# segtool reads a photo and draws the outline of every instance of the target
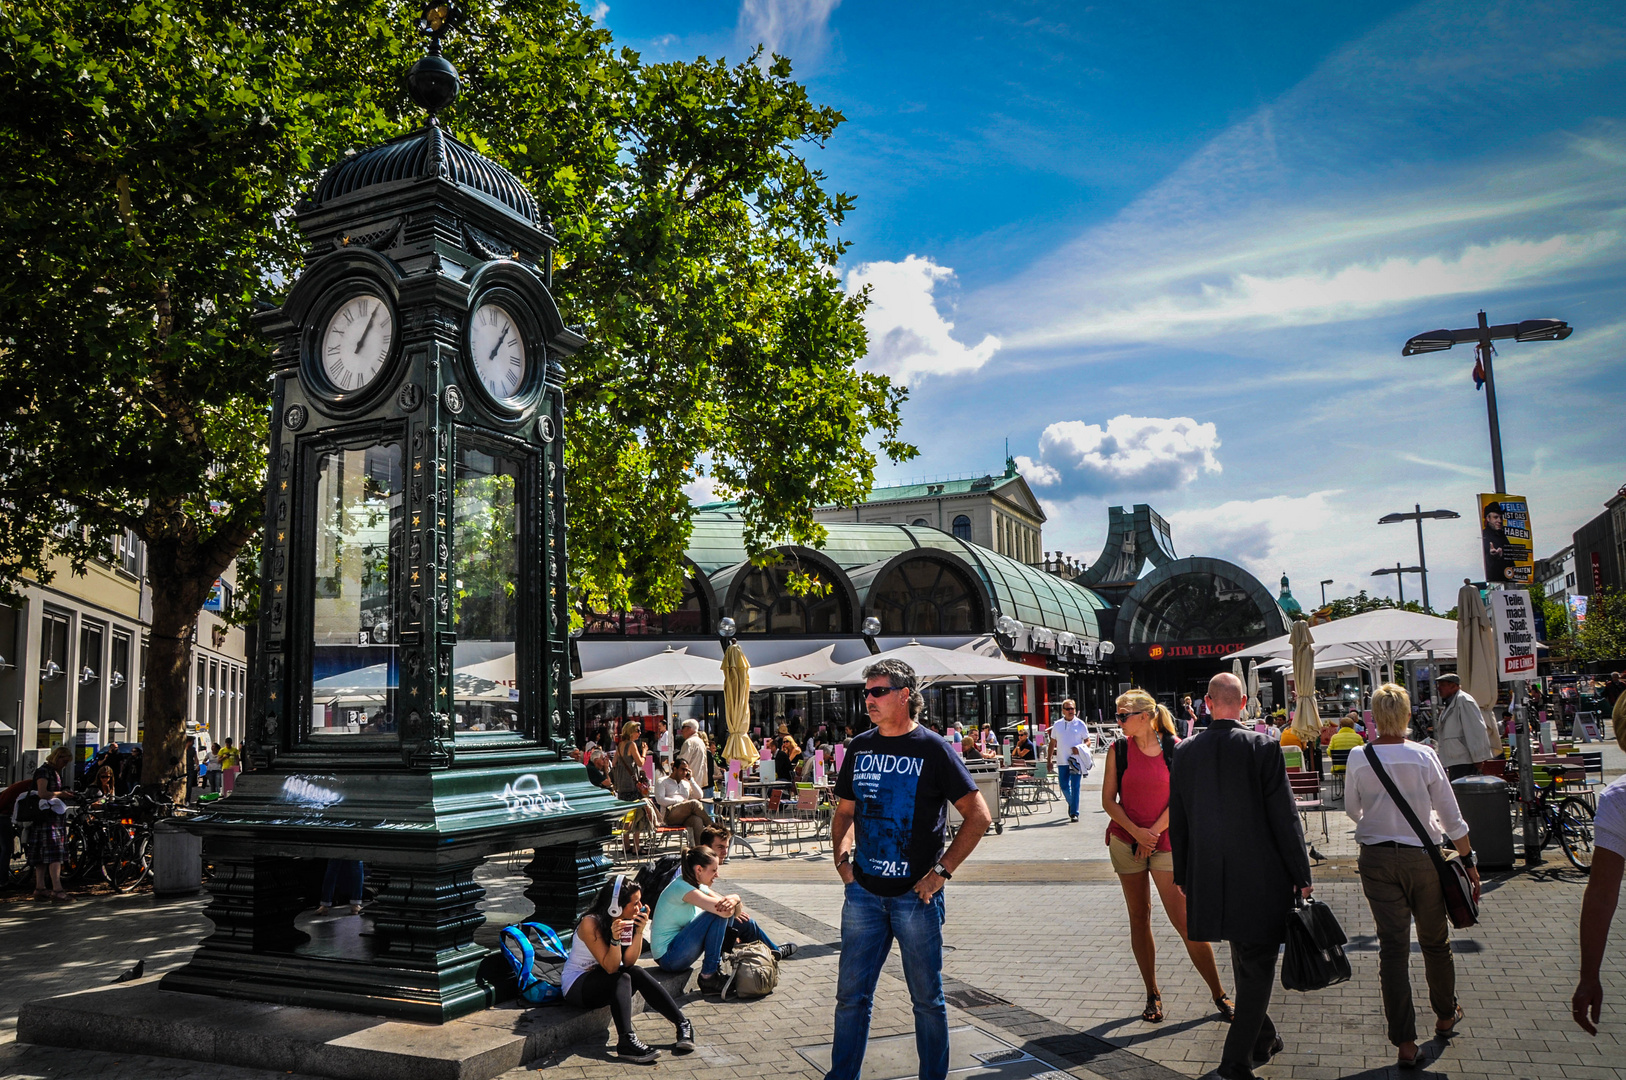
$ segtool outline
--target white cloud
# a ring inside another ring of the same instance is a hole
[[[588,13],[590,20],[601,26],[603,26],[610,9],[609,4],[601,0],[597,0]]]
[[[1058,499],[1118,492],[1148,493],[1171,491],[1191,483],[1201,472],[1218,473],[1222,467],[1214,452],[1220,445],[1216,426],[1186,417],[1162,418],[1122,415],[1111,418],[1104,427],[1082,421],[1066,421],[1049,424],[1040,436],[1038,460],[1018,456],[1016,465],[1031,485]]]
[[[774,53],[805,62],[814,60],[823,54],[827,44],[829,19],[841,0],[742,0],[738,21],[737,35],[747,46],[764,45],[766,59]]]
[[[711,475],[700,475],[689,483],[684,485],[681,490],[691,503],[697,505],[719,501],[729,498],[729,495],[719,490],[717,479]]]
[[[852,295],[869,286],[870,303],[864,317],[869,343],[866,367],[908,383],[916,383],[925,376],[973,372],[983,367],[1000,347],[1000,338],[989,334],[974,346],[966,346],[952,337],[954,323],[945,319],[938,309],[934,294],[939,285],[953,281],[954,271],[925,257],[910,255],[902,262],[880,261],[861,264],[847,273],[845,290]]]
[[[1459,255],[1394,256],[1366,262],[1332,262],[1327,266],[1282,273],[1225,273],[1181,281],[1163,280],[1158,295],[1118,308],[1088,308],[1010,338],[1012,347],[1059,345],[1084,342],[1167,341],[1231,330],[1303,326],[1354,319],[1410,306],[1426,299],[1495,290],[1538,279],[1548,279],[1617,252],[1622,235],[1612,230],[1585,235],[1556,235],[1537,240],[1508,240],[1465,247]]]
[[[1271,560],[1281,560],[1306,537],[1323,538],[1337,532],[1341,510],[1333,501],[1342,492],[1328,489],[1303,496],[1278,495],[1255,500],[1234,500],[1206,508],[1180,510],[1166,515],[1174,540],[1186,550],[1241,563],[1257,575],[1269,576]]]

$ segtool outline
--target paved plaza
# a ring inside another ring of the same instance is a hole
[[[1107,862],[1097,772],[1086,786],[1083,821],[1071,825],[1057,803],[988,837],[949,887],[945,969],[956,1052],[954,1076],[1021,1077],[1057,1071],[1120,1080],[1168,1080],[1201,1076],[1216,1064],[1225,1029],[1160,910],[1154,912],[1166,1021],[1154,1026],[1138,1019],[1145,999],[1129,947],[1121,894]],[[1480,926],[1454,935],[1459,995],[1467,1017],[1450,1045],[1428,1044],[1428,1073],[1453,1077],[1563,1077],[1578,1080],[1626,1080],[1626,954],[1618,930],[1605,965],[1606,1020],[1595,1040],[1573,1026],[1568,1004],[1575,977],[1575,924],[1584,881],[1551,850],[1542,868],[1488,874]],[[165,902],[139,896],[92,898],[61,908],[16,901],[0,906],[0,934],[11,975],[0,988],[0,1078],[261,1078],[291,1075],[164,1059],[71,1051],[17,1044],[13,1035],[20,1001],[108,983],[142,958],[149,976],[182,963],[206,928],[201,898]],[[679,1059],[665,1054],[650,1070],[672,1080],[819,1076],[815,1063],[828,1049],[839,946],[840,890],[823,854],[731,859],[723,877],[776,935],[800,944],[773,996],[749,1003],[689,997],[686,1007],[702,1038],[698,1053]],[[1383,1035],[1375,937],[1353,866],[1355,850],[1347,817],[1332,813],[1326,838],[1312,817],[1310,837],[1329,860],[1317,869],[1317,894],[1331,906],[1352,938],[1353,980],[1325,992],[1306,995],[1277,990],[1272,1009],[1288,1049],[1260,1073],[1271,1080],[1327,1080],[1388,1074],[1394,1055]],[[913,1076],[912,1040],[912,1016],[895,955],[878,991],[868,1080]],[[573,1047],[508,1076],[544,1069],[561,1080],[616,1078],[641,1067],[619,1063],[597,1044]],[[484,868],[489,931],[526,913],[518,867],[501,860]],[[655,1045],[671,1040],[663,1022],[646,1013],[638,1030]],[[1422,1026],[1428,1024],[1420,956],[1414,952],[1413,977]],[[1626,757],[1610,746],[1605,763],[1610,778],[1626,770]],[[1228,957],[1221,946],[1221,969],[1229,986]]]

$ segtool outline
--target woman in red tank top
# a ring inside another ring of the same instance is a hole
[[[1155,946],[1151,923],[1151,884],[1155,884],[1168,918],[1180,936],[1197,971],[1205,981],[1223,1020],[1231,1021],[1235,1010],[1221,983],[1212,947],[1208,942],[1193,942],[1187,936],[1185,896],[1174,886],[1172,854],[1168,835],[1169,763],[1175,739],[1174,721],[1168,709],[1142,690],[1131,690],[1117,699],[1117,719],[1124,736],[1108,750],[1103,779],[1102,804],[1111,821],[1106,834],[1112,863],[1119,877],[1130,919],[1131,946],[1147,992],[1147,1004],[1141,1019],[1160,1023],[1164,1016],[1155,970]]]

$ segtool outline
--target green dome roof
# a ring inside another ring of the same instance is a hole
[[[1280,580],[1281,592],[1276,602],[1288,616],[1302,615],[1303,611],[1302,606],[1291,594],[1288,577],[1284,572]]]

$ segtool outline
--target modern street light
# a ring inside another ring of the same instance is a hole
[[[1426,512],[1421,511],[1420,504],[1414,504],[1414,511],[1409,513],[1400,512],[1388,514],[1379,519],[1379,524],[1397,523],[1408,520],[1416,520],[1419,552],[1419,570],[1422,582],[1422,602],[1425,613],[1432,613],[1429,596],[1422,524],[1423,519],[1459,519],[1461,514],[1448,510],[1433,510]]]
[[[1324,579],[1320,581],[1322,597],[1322,607],[1327,607],[1326,590],[1326,586],[1333,583],[1335,579]]]
[[[1500,493],[1506,491],[1492,360],[1494,352],[1491,341],[1509,339],[1525,342],[1567,339],[1574,331],[1565,321],[1552,319],[1526,320],[1516,324],[1489,325],[1485,312],[1478,312],[1478,326],[1459,330],[1436,330],[1415,336],[1407,341],[1402,352],[1403,356],[1447,350],[1459,343],[1475,342],[1479,360],[1484,372],[1495,490]]]
[[[1392,575],[1396,576],[1399,593],[1399,600],[1401,607],[1405,605],[1403,582],[1403,573],[1421,573],[1422,568],[1417,566],[1409,567],[1403,567],[1398,563],[1392,568],[1379,569],[1373,572],[1371,576],[1379,576]]]

